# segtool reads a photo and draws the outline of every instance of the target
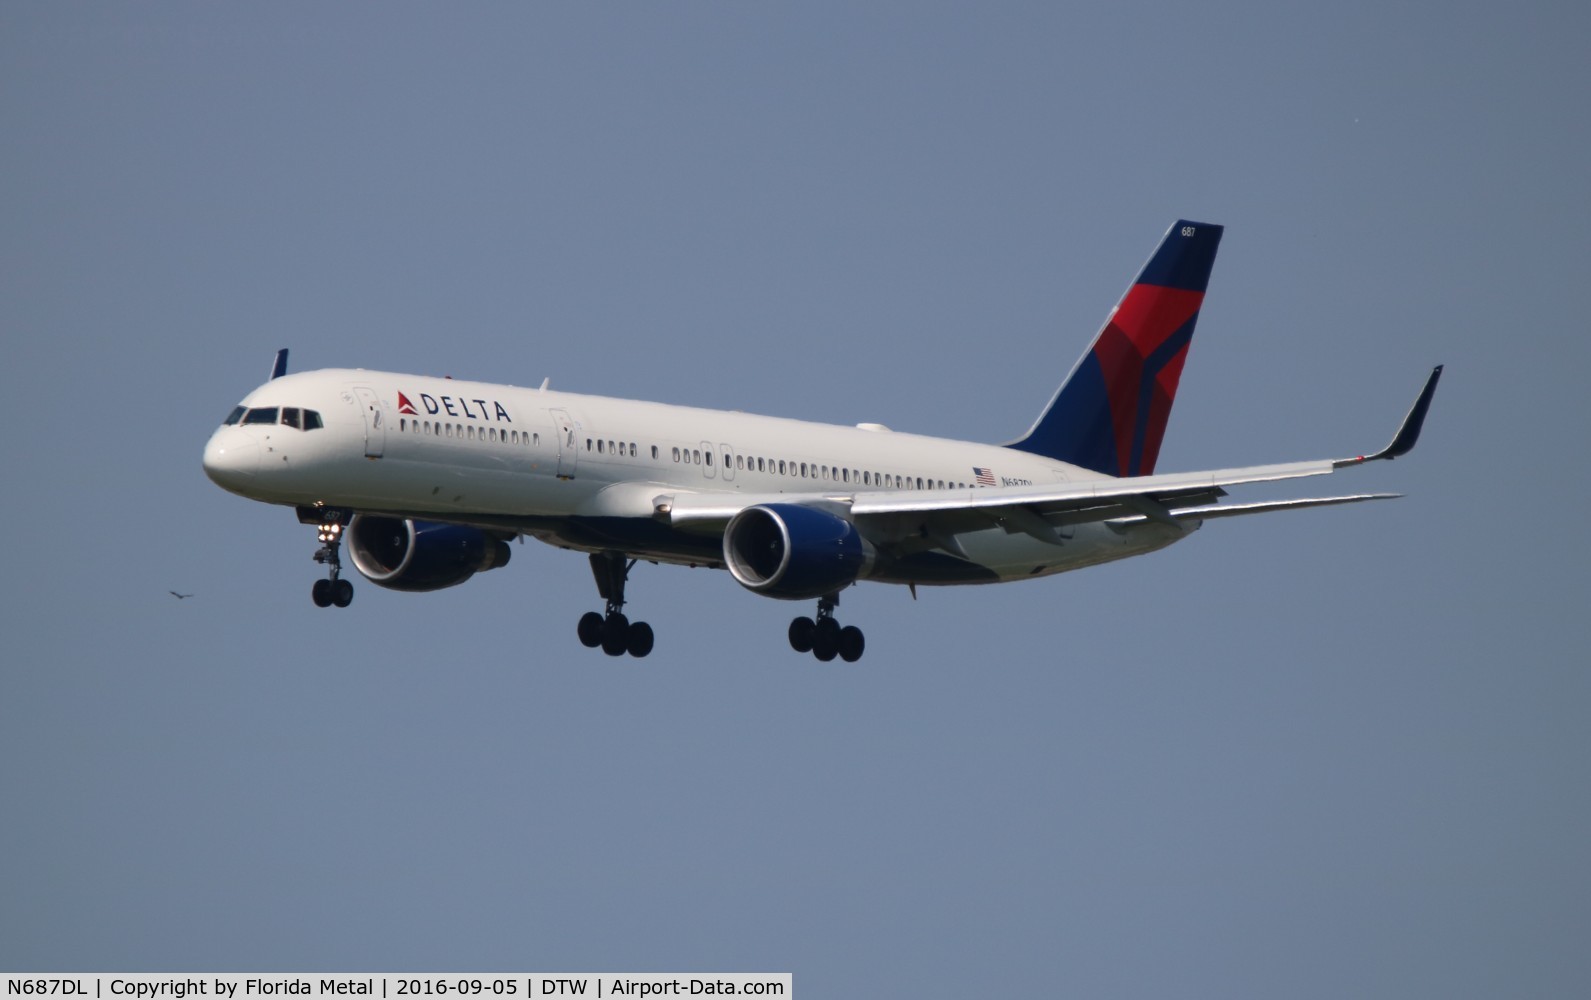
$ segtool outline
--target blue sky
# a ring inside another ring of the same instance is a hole
[[[10,566],[0,607],[0,968],[92,970],[790,970],[804,996],[957,995],[1027,989],[1095,996],[1566,996],[1591,976],[1587,575],[1584,377],[1590,15],[1570,5],[1243,5],[376,5],[54,5],[0,3],[0,399]],[[795,606],[754,597],[721,572],[640,567],[631,606],[659,632],[652,658],[612,662],[577,645],[575,620],[599,604],[583,557],[527,543],[509,567],[432,596],[362,587],[346,613],[312,607],[314,537],[288,514],[223,494],[199,470],[203,440],[287,345],[295,368],[355,366],[506,381],[1000,442],[1026,429],[1169,223],[1184,216],[1228,227],[1159,463],[1167,471],[1355,454],[1384,444],[1432,364],[1449,366],[1419,450],[1328,485],[1408,494],[1392,503],[1224,521],[1155,556],[1027,584],[920,592],[865,585],[846,592],[842,611],[870,640],[860,665],[819,665],[783,643]]]

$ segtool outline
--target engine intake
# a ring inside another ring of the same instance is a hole
[[[511,554],[510,546],[483,530],[466,526],[358,514],[350,523],[346,535],[352,560],[360,573],[375,584],[390,589],[412,592],[432,591],[461,584],[479,572],[507,565]]]
[[[767,504],[744,508],[729,522],[724,535],[724,560],[734,578],[745,587],[764,596],[793,600],[810,599],[833,593],[855,581],[871,564],[875,553],[849,520],[823,510],[795,504]]]

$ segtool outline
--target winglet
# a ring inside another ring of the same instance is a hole
[[[1438,364],[1432,371],[1420,393],[1392,440],[1385,448],[1371,455],[1335,461],[1333,466],[1338,468],[1381,459],[1391,460],[1406,454],[1413,449],[1418,440],[1438,382],[1444,367]]]
[[[271,374],[270,379],[274,380],[281,377],[287,373],[288,356],[289,351],[286,347],[278,351],[276,355]]]

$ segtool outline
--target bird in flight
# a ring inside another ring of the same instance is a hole
[[[179,593],[173,590],[168,592],[173,596],[180,600],[194,596],[191,594],[187,594]]]

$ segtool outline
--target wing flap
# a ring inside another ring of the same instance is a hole
[[[1378,493],[1316,498],[1309,498],[1222,505],[1217,504],[1174,510],[1171,515],[1178,521],[1208,520],[1259,513],[1355,503],[1367,501],[1399,498],[1403,494],[1389,493]],[[1149,519],[1142,514],[1130,517],[1110,519],[1107,523],[1120,526],[1144,522]]]

